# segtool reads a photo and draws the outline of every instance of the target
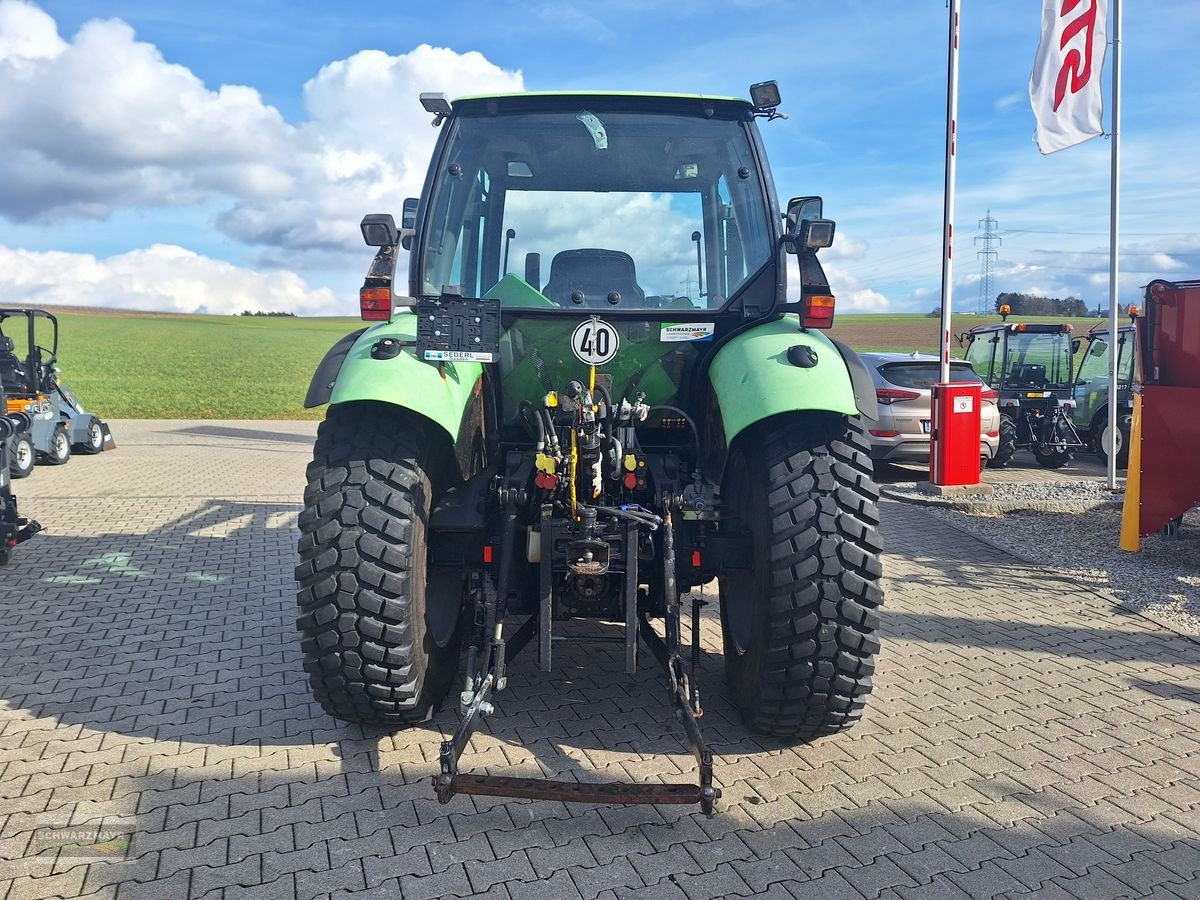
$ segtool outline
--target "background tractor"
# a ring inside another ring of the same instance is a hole
[[[360,294],[361,316],[372,324],[335,344],[314,375],[305,405],[330,404],[317,436],[300,523],[299,625],[312,691],[328,713],[344,721],[399,728],[426,720],[457,683],[462,724],[441,749],[436,791],[443,803],[462,793],[621,803],[697,803],[709,813],[719,793],[699,724],[699,598],[691,600],[691,652],[683,645],[686,591],[717,580],[729,691],[750,730],[794,742],[849,728],[862,715],[879,646],[877,608],[882,601],[877,492],[859,415],[875,413],[871,376],[851,350],[826,336],[836,303],[816,255],[835,234],[818,197],[796,198],[780,213],[755,120],[778,117],[775,84],[752,87],[752,101],[716,97],[581,93],[485,96],[449,102],[441,95],[421,95],[441,131],[421,198],[406,201],[399,229],[390,215],[369,215],[361,222],[365,241],[378,249]],[[697,784],[587,784],[459,773],[460,755],[506,681],[506,664],[527,645],[537,646],[539,669],[549,672],[562,650],[562,622],[579,619],[616,623],[630,673],[648,648],[665,672],[672,705],[698,763]],[[407,250],[408,297],[396,296],[400,251]],[[787,296],[790,266],[798,267],[797,297]]]
[[[1055,469],[1070,461],[1073,449],[1084,446],[1072,423],[1070,412],[1074,406],[1071,325],[1006,323],[978,326],[959,336],[959,343],[966,348],[966,358],[982,378],[997,392],[1001,415],[999,448],[987,465],[994,467],[1007,466],[1018,449],[1029,449],[1041,465]]]
[[[101,419],[84,409],[67,386],[59,382],[58,354],[58,320],[50,313],[36,308],[0,308],[0,379],[8,394],[7,411],[25,413],[31,421],[30,428],[9,438],[10,472],[17,479],[31,473],[35,458],[50,465],[62,465],[69,461],[73,451],[85,454],[99,453],[114,446],[109,428]]]
[[[1113,445],[1113,436],[1108,433],[1108,356],[1111,334],[1107,325],[1100,325],[1091,329],[1084,339],[1077,339],[1071,343],[1075,353],[1082,352],[1074,383],[1075,408],[1072,417],[1082,441],[1105,461]],[[1117,347],[1118,409],[1115,441],[1117,466],[1122,468],[1127,465],[1132,418],[1137,349],[1135,325],[1131,324],[1118,328]]]

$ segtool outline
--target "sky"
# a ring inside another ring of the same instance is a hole
[[[418,195],[436,133],[416,97],[423,90],[454,96],[496,91],[594,89],[663,91],[745,96],[750,83],[776,78],[789,119],[760,123],[780,198],[818,193],[838,226],[836,244],[821,254],[842,312],[926,312],[940,305],[948,15],[945,0],[848,0],[783,4],[754,0],[628,0],[335,4],[307,0],[159,1],[0,0],[0,305],[66,304],[186,312],[290,311],[302,315],[357,315],[357,290],[372,255],[357,230],[364,212],[399,212],[404,197]],[[996,220],[991,289],[1076,297],[1107,308],[1110,142],[1105,136],[1046,157],[1037,151],[1027,85],[1041,25],[1037,0],[962,1],[954,307],[968,312],[981,308],[981,219]],[[1200,39],[1200,5],[1193,0],[1124,0],[1122,69],[1120,298],[1129,304],[1148,280],[1200,278],[1200,72],[1189,62]],[[1109,53],[1105,65],[1105,103],[1110,106]]]

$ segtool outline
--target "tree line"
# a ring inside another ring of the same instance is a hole
[[[1070,296],[1061,299],[1014,292],[1002,292],[997,296],[994,307],[995,311],[999,314],[1001,306],[1008,305],[1013,316],[1088,317],[1090,314],[1089,309],[1081,298]]]

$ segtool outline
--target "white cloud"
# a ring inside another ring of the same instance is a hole
[[[1173,271],[1184,268],[1185,264],[1174,258],[1168,254],[1163,252],[1153,252],[1150,257],[1150,268],[1165,272]]]
[[[264,261],[291,266],[298,265],[297,252],[309,254],[311,264],[328,264],[349,252],[361,257],[358,221],[367,212],[399,212],[404,197],[418,195],[438,131],[430,127],[432,116],[417,103],[418,93],[439,90],[453,96],[522,90],[522,74],[504,71],[476,52],[460,53],[423,44],[407,54],[392,56],[379,51],[364,51],[326,66],[304,86],[304,97],[309,119],[297,132],[288,157],[278,162],[298,189],[278,194],[246,196],[220,220],[221,228],[237,240],[265,247]]]
[[[1007,110],[1017,105],[1027,98],[1028,94],[1022,91],[1008,94],[997,99],[994,104],[994,109],[999,112]]]
[[[307,121],[291,125],[252,88],[226,84],[212,91],[187,68],[167,62],[155,46],[137,41],[131,28],[118,20],[90,20],[69,43],[62,40],[50,15],[21,0],[0,0],[0,216],[19,222],[53,223],[78,217],[104,219],[120,208],[174,207],[227,198],[230,206],[217,222],[230,237],[262,247],[262,262],[294,268],[315,267],[362,257],[357,222],[366,211],[398,211],[404,196],[417,195],[437,133],[417,101],[419,91],[446,91],[450,96],[522,89],[522,74],[502,70],[477,52],[460,53],[423,45],[399,57],[368,50],[326,65],[304,87]]]
[[[299,314],[330,314],[347,311],[339,308],[334,293],[327,288],[311,289],[300,276],[289,272],[255,272],[175,246],[160,244],[103,259],[87,254],[30,251],[0,247],[0,296],[6,304],[23,305],[63,304],[144,310],[232,314],[245,310],[293,312]]]
[[[120,207],[175,206],[194,203],[211,195],[268,196],[296,189],[287,172],[262,161],[284,158],[295,132],[273,108],[263,104],[257,90],[229,85],[211,92],[186,68],[165,62],[156,47],[136,41],[131,29],[122,22],[93,20],[84,25],[71,43],[63,44],[49,15],[25,3],[3,2],[0,6],[0,153],[0,214],[17,221],[56,221],[72,217],[104,218]]]
[[[0,61],[6,61],[11,65],[18,65],[25,61],[53,58],[66,49],[66,45],[59,37],[53,20],[31,4],[17,0],[13,2],[0,3]]]

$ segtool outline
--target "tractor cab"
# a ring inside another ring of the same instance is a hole
[[[58,365],[59,327],[57,317],[45,310],[33,308],[0,308],[0,378],[7,395],[6,408],[8,412],[19,412],[28,416],[31,425],[10,438],[10,472],[14,478],[30,475],[35,458],[51,465],[60,465],[69,461],[72,451],[88,454],[101,452],[114,446],[108,426],[81,406],[68,387],[60,382]]]
[[[1057,468],[1069,461],[1072,448],[1082,446],[1068,414],[1074,406],[1071,324],[1006,323],[980,326],[958,336],[975,371],[997,392],[1001,415],[1000,448],[988,465],[1002,466],[1008,463],[1017,449],[1030,449],[1041,465]]]

